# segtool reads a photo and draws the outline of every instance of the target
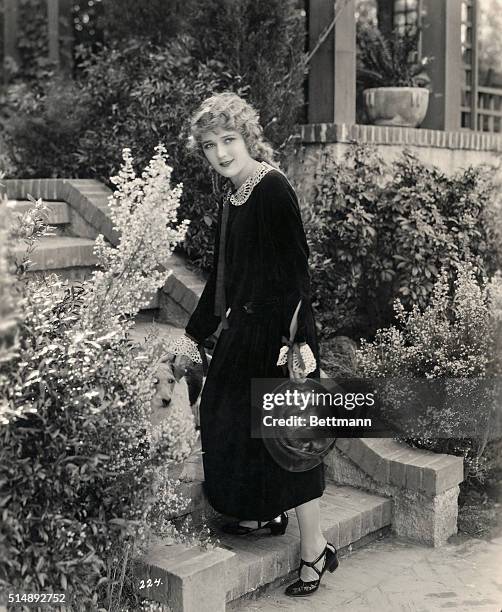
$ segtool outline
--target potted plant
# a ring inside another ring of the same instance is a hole
[[[401,29],[394,29],[387,37],[376,26],[364,24],[357,31],[358,55],[358,83],[364,87],[363,96],[365,108],[369,120],[372,124],[411,127],[418,127],[424,119],[427,111],[429,95],[428,87],[430,80],[425,71],[432,57],[420,57],[419,50],[420,29],[414,26]]]

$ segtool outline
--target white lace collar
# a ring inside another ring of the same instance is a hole
[[[265,162],[263,160],[257,168],[234,193],[229,192],[229,199],[230,203],[236,206],[240,206],[246,202],[250,196],[253,189],[261,180],[266,174],[275,168]]]

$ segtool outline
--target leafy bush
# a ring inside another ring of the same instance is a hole
[[[20,0],[19,5],[17,46],[19,53],[20,62],[14,74],[16,78],[35,80],[45,77],[46,73],[51,67],[48,57],[48,32],[47,3],[42,0]]]
[[[88,118],[85,108],[90,102],[89,93],[82,90],[68,81],[52,78],[42,99],[37,89],[19,85],[11,88],[9,96],[10,106],[20,111],[10,116],[6,132],[7,141],[10,145],[11,156],[16,166],[22,170],[22,177],[43,176],[48,178],[55,177],[71,177],[73,172],[76,140],[75,135],[84,132]]]
[[[382,190],[380,176],[382,169],[381,161],[372,150],[357,146],[346,156],[346,163],[338,163],[330,159],[317,177],[317,196],[305,212],[305,224],[307,236],[311,249],[312,282],[314,301],[318,311],[320,327],[325,338],[340,332],[350,335],[350,331],[365,324],[361,312],[366,302],[366,287],[370,285],[368,275],[376,246],[377,206]]]
[[[421,378],[431,380],[442,379],[445,391],[442,405],[436,405],[429,424],[419,436],[407,439],[415,445],[430,450],[464,456],[467,478],[484,479],[485,466],[482,457],[490,432],[487,427],[483,437],[471,438],[458,436],[459,429],[466,430],[463,419],[467,416],[458,408],[460,399],[464,399],[471,390],[482,403],[476,403],[479,413],[477,418],[484,419],[492,408],[498,408],[498,395],[492,397],[489,387],[479,386],[475,380],[501,375],[502,369],[501,349],[502,329],[502,278],[498,273],[489,280],[477,281],[472,264],[459,264],[452,295],[447,272],[443,270],[435,284],[428,305],[421,309],[416,305],[407,311],[399,299],[394,304],[397,324],[377,331],[373,342],[362,341],[360,349],[356,353],[357,368],[360,375],[372,379],[397,379],[399,387],[403,388],[402,380]],[[435,438],[439,423],[442,430],[451,429],[451,438]],[[398,409],[401,401],[409,402],[409,397],[404,396],[395,404]],[[394,381],[384,382],[390,391]]]
[[[151,529],[174,533],[165,518],[182,503],[173,488],[172,467],[188,455],[196,436],[192,416],[173,406],[169,420],[154,428],[151,422],[151,402],[155,392],[156,367],[162,356],[162,345],[135,346],[127,339],[132,317],[148,299],[147,291],[164,283],[167,273],[158,272],[179,239],[183,239],[184,223],[176,230],[175,217],[181,190],[170,186],[171,171],[165,162],[165,150],[158,146],[157,153],[140,178],[132,172],[132,159],[126,150],[123,167],[114,181],[119,188],[111,203],[115,224],[122,231],[119,246],[114,252],[100,240],[96,249],[101,269],[79,287],[73,287],[52,276],[42,279],[23,278],[16,284],[21,296],[16,350],[0,363],[0,504],[2,515],[0,538],[5,551],[0,560],[0,588],[28,592],[67,590],[73,610],[88,610],[100,605],[114,611],[123,610],[123,589],[131,558],[146,546]],[[39,221],[33,226],[26,217],[20,224],[18,238],[29,238],[42,227]]]
[[[131,38],[138,38],[149,41],[155,44],[163,44],[168,43],[181,31],[189,4],[195,0],[171,0],[167,7],[165,0],[106,0],[102,18],[102,26],[106,33],[107,41]]]
[[[394,319],[392,304],[398,296],[407,309],[415,304],[422,310],[429,302],[440,270],[445,269],[451,284],[457,265],[463,262],[471,262],[479,280],[484,274],[490,276],[500,264],[493,202],[493,185],[485,168],[470,168],[448,177],[436,168],[428,166],[406,151],[390,166],[369,146],[355,146],[348,151],[343,162],[327,157],[318,179],[317,194],[306,215],[306,228],[312,251],[313,281],[314,296],[324,338],[341,333],[354,337],[371,337],[377,329],[389,325]]]

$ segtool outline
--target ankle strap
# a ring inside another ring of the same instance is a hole
[[[303,566],[307,566],[313,569],[319,576],[320,577],[322,573],[322,569],[320,570],[314,566],[326,555],[326,553],[328,546],[327,544],[325,548],[318,557],[313,561],[306,561],[302,559],[300,561],[300,572]]]

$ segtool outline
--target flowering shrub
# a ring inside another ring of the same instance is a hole
[[[5,211],[7,203],[6,196],[0,197],[0,363],[5,362],[14,355],[13,348],[19,315],[19,308],[13,286],[14,277],[12,265],[7,258],[7,250],[8,234]],[[2,410],[0,407],[0,415]]]
[[[462,425],[462,414],[453,407],[470,392],[479,391],[480,387],[475,380],[502,374],[501,341],[502,319],[502,278],[498,273],[489,280],[477,281],[472,264],[464,264],[459,267],[451,289],[446,271],[442,271],[434,286],[430,303],[422,311],[416,304],[407,312],[399,299],[394,304],[397,324],[377,331],[373,342],[362,340],[360,349],[356,353],[357,368],[360,375],[373,379],[400,379],[399,386],[403,380],[422,378],[431,380],[444,379],[446,392],[443,405],[434,407],[442,430],[450,428],[453,433],[451,438],[438,439],[434,437],[435,427],[430,427],[430,437],[423,436],[409,440],[418,446],[441,452],[463,455],[467,464],[466,477],[480,477],[483,471],[482,455],[488,438],[487,430],[484,439],[460,438],[454,436],[455,429]],[[481,396],[483,402],[496,402],[487,386],[486,395]],[[480,409],[479,418],[484,414]]]
[[[168,420],[154,428],[151,422],[151,401],[154,395],[156,365],[163,359],[161,344],[135,345],[127,338],[127,331],[147,292],[164,282],[167,272],[159,270],[186,229],[186,223],[175,222],[182,186],[171,188],[164,147],[160,146],[141,178],[133,174],[131,154],[125,150],[123,167],[115,180],[119,188],[112,204],[115,225],[122,231],[118,248],[114,252],[100,239],[96,248],[101,267],[87,283],[73,287],[51,275],[42,280],[23,278],[18,283],[21,299],[16,355],[0,365],[0,404],[4,421],[0,428],[0,539],[5,552],[0,559],[0,588],[21,591],[67,591],[74,610],[87,610],[100,606],[112,611],[124,609],[122,599],[132,558],[146,546],[151,530],[172,534],[174,529],[165,519],[183,504],[175,489],[171,469],[188,455],[196,437],[193,419],[173,406]]]
[[[43,235],[49,234],[51,230],[46,224],[47,216],[47,209],[42,200],[36,201],[29,196],[33,207],[21,215],[17,215],[14,219],[10,219],[7,196],[0,194],[0,363],[6,363],[16,356],[17,337],[18,331],[17,327],[21,318],[22,306],[22,297],[15,282],[17,274],[22,274],[27,268],[29,261],[29,257],[35,246],[37,239]],[[17,259],[12,254],[12,249],[16,240],[24,244],[25,250],[22,257]],[[4,419],[2,415],[4,407],[0,405],[0,425]]]
[[[93,273],[92,283],[84,286],[88,299],[82,321],[83,326],[96,326],[98,319],[102,326],[109,327],[112,320],[126,313],[135,313],[148,304],[150,294],[165,284],[172,246],[184,241],[189,222],[185,220],[177,225],[177,211],[182,191],[182,184],[171,187],[171,169],[165,162],[166,151],[164,145],[158,145],[154,156],[140,178],[136,175],[130,150],[124,148],[123,157],[124,163],[118,175],[110,178],[116,189],[109,201],[110,216],[121,237],[120,244],[115,248],[106,243],[102,235],[96,239],[95,250],[101,270]],[[162,231],[156,226],[160,219]]]
[[[428,378],[485,376],[498,373],[500,367],[498,356],[494,353],[500,314],[500,298],[502,286],[497,275],[491,281],[477,284],[472,265],[460,266],[454,282],[453,296],[450,297],[450,287],[446,271],[442,271],[434,286],[430,303],[422,311],[416,304],[407,312],[399,298],[394,304],[397,324],[377,331],[373,342],[361,340],[361,348],[358,352],[358,367],[369,377],[387,377],[403,375]]]
[[[371,337],[376,330],[393,322],[393,301],[399,297],[406,309],[415,304],[422,310],[429,304],[440,269],[445,269],[451,284],[457,266],[463,262],[472,262],[477,279],[481,280],[483,274],[491,275],[500,264],[499,249],[494,220],[495,212],[492,181],[485,168],[469,168],[449,177],[434,167],[427,166],[405,151],[390,167],[370,146],[355,146],[350,148],[342,163],[328,157],[318,179],[317,196],[306,216],[306,226],[312,253],[314,295],[324,337],[340,334]]]

